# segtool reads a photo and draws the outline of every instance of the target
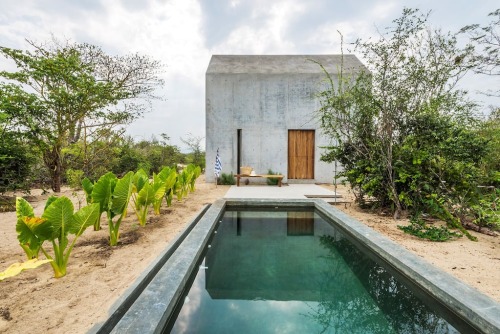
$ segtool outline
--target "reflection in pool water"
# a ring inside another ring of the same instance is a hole
[[[406,287],[380,266],[368,258],[340,233],[318,215],[312,212],[278,212],[228,211],[220,224],[190,289],[176,319],[170,326],[173,333],[457,333],[453,327],[424,304]]]

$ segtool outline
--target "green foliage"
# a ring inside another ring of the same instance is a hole
[[[106,212],[107,214],[110,237],[110,246],[117,246],[119,239],[119,231],[122,220],[127,214],[127,210],[133,187],[133,182],[132,184],[134,173],[130,172],[115,182],[111,189],[108,208]]]
[[[187,161],[190,163],[200,167],[201,169],[205,168],[205,154],[201,148],[201,143],[204,137],[199,136],[195,136],[189,132],[186,139],[181,138],[181,141],[185,144],[191,149],[191,153],[187,155]]]
[[[279,179],[275,178],[267,178],[266,182],[267,182],[268,185],[277,185],[279,181]],[[282,174],[278,172],[274,172],[272,169],[268,169],[268,174],[271,175],[280,175]]]
[[[56,278],[62,277],[66,275],[66,270],[69,257],[78,237],[90,226],[94,223],[99,214],[99,204],[94,204],[84,207],[75,213],[71,200],[66,197],[51,197],[47,202],[44,212],[41,218],[34,216],[32,206],[22,198],[18,198],[16,205],[18,218],[16,228],[21,246],[26,251],[26,246],[34,253],[30,254],[35,258],[35,248],[40,249],[50,262]],[[43,247],[44,241],[49,241],[52,243],[53,255],[51,256]],[[72,242],[70,244],[68,236],[70,234],[74,235]]]
[[[77,170],[69,169],[67,170],[66,171],[66,178],[69,185],[73,190],[81,190],[84,173],[82,170]]]
[[[14,134],[2,131],[2,124],[0,120],[0,194],[8,191],[21,190],[29,190],[31,176],[30,173],[33,163],[33,159],[30,150],[21,140],[17,139]]]
[[[195,190],[195,184],[197,179],[201,174],[201,168],[199,165],[191,164],[186,167],[186,170],[187,168],[189,174],[191,174],[189,186],[189,190],[190,192],[194,192]]]
[[[111,128],[115,125],[110,125],[89,129],[85,129],[80,136],[79,140],[71,143],[66,147],[62,149],[63,157],[63,168],[68,169],[82,170],[85,176],[92,180],[96,180],[101,176],[109,171],[114,171],[114,167],[117,165],[120,158],[121,149],[124,140],[123,135],[123,130],[115,131]]]
[[[133,182],[133,190],[132,199],[134,203],[134,209],[139,221],[140,226],[146,226],[146,218],[149,206],[153,204],[155,197],[157,189],[160,188],[159,191],[163,190],[162,197],[164,192],[164,188],[161,190],[163,182],[157,182],[155,186],[154,181],[150,184],[148,174],[142,169],[138,169],[140,170],[134,175]],[[153,177],[155,178],[155,174]]]
[[[456,238],[462,237],[462,234],[451,231],[445,226],[436,227],[434,226],[430,226],[423,221],[419,216],[413,216],[410,221],[410,225],[404,226],[398,225],[398,228],[407,233],[416,236],[420,238],[427,239],[433,241],[443,242]]]
[[[359,204],[365,204],[367,199],[374,200],[375,205],[392,209],[397,219],[404,210],[428,213],[444,220],[451,226],[458,228],[471,239],[475,239],[462,226],[457,208],[467,207],[479,200],[477,187],[484,178],[481,166],[491,147],[488,139],[479,135],[476,129],[480,127],[480,121],[472,117],[475,106],[466,99],[466,93],[456,89],[456,83],[469,68],[455,59],[469,59],[472,53],[470,48],[459,48],[454,35],[427,28],[427,15],[420,15],[417,10],[405,9],[401,17],[393,21],[394,25],[379,40],[357,41],[354,48],[366,59],[371,72],[363,71],[352,76],[345,75],[341,66],[339,80],[335,81],[327,74],[331,87],[320,94],[321,108],[318,115],[323,131],[332,138],[333,145],[327,148],[321,160],[329,162],[339,161],[345,169],[337,176],[349,181]]]
[[[175,169],[171,169],[168,167],[164,167],[156,177],[160,179],[164,184],[164,192],[162,197],[155,196],[155,199],[153,204],[154,212],[157,216],[160,212],[161,204],[164,197],[167,202],[167,206],[171,205],[173,189],[177,181],[177,173]],[[160,182],[159,180],[155,182]]]
[[[165,196],[167,199],[167,205],[171,205],[171,199],[167,198],[172,191],[177,181],[177,174],[175,170],[165,167],[157,174],[153,173],[151,182],[145,170],[141,169],[134,175],[133,182],[133,192],[132,197],[134,204],[134,209],[139,221],[140,226],[146,226],[146,219],[149,207],[152,206],[155,214],[160,214],[161,205]]]
[[[223,185],[235,185],[236,183],[235,178],[232,172],[230,174],[222,173],[221,174],[218,180],[218,184]]]
[[[99,217],[94,224],[94,230],[97,231],[101,229],[100,224],[102,213],[106,212],[109,208],[110,204],[109,203],[111,199],[112,191],[116,183],[117,178],[113,173],[109,172],[104,175],[100,177],[98,181],[93,185],[91,195],[92,199],[92,203],[99,203],[100,208],[100,212]]]
[[[470,214],[473,218],[471,222],[481,227],[487,227],[491,228],[495,230],[500,230],[500,189],[495,189],[489,194],[485,194],[479,198],[477,202],[470,206]]]
[[[110,246],[116,246],[119,240],[119,231],[121,223],[124,217],[126,217],[128,205],[133,188],[134,172],[129,172],[119,179],[111,172],[109,172],[104,175],[93,185],[91,195],[92,203],[99,203],[99,215],[94,223],[94,230],[100,230],[100,218],[102,213],[106,212],[110,237]]]
[[[32,228],[38,227],[36,226],[38,225],[30,224],[35,222],[27,218],[35,218],[32,206],[28,202],[22,198],[16,198],[16,215],[17,219],[16,230],[19,235],[19,240],[23,240],[20,244],[26,254],[28,259],[38,258],[40,247],[42,242],[37,235],[33,232]]]
[[[81,185],[82,189],[83,189],[86,196],[86,202],[87,204],[91,204],[92,202],[92,193],[94,185],[88,178],[84,178]]]
[[[477,130],[478,135],[486,141],[488,142],[486,154],[482,160],[481,169],[482,173],[484,176],[483,185],[487,185],[491,186],[500,187],[500,108],[493,110],[489,118],[480,124]]]
[[[70,44],[62,45],[55,41],[51,44],[37,44],[29,42],[34,51],[16,50],[0,46],[0,54],[13,61],[18,68],[16,72],[0,71],[0,76],[16,84],[1,84],[0,89],[6,97],[0,105],[0,112],[8,112],[13,122],[19,125],[19,129],[24,129],[23,134],[42,150],[44,163],[52,178],[52,189],[59,193],[64,169],[64,152],[70,145],[79,141],[83,133],[92,132],[93,137],[98,137],[93,129],[102,129],[128,123],[140,116],[148,104],[140,101],[151,99],[153,90],[164,82],[159,77],[160,64],[144,56],[134,55],[122,57],[112,57],[105,54],[100,48],[87,44]],[[89,154],[84,154],[84,160],[90,158]],[[82,148],[87,149],[85,143]]]
[[[110,246],[118,245],[122,220],[127,216],[127,210],[132,193],[134,193],[134,208],[138,216],[140,225],[145,225],[149,206],[153,206],[155,214],[159,214],[163,198],[167,198],[167,202],[170,206],[173,194],[175,194],[181,199],[189,192],[195,190],[194,182],[201,172],[200,166],[188,165],[178,178],[177,171],[166,166],[150,180],[146,172],[141,169],[135,173],[129,172],[119,179],[111,172],[102,175],[94,185],[88,178],[83,179],[81,183],[85,193],[88,205],[76,212],[71,201],[65,197],[58,198],[54,196],[48,197],[42,217],[35,217],[32,206],[22,198],[16,198],[16,213],[17,219],[16,230],[18,234],[18,239],[29,260],[38,258],[41,250],[48,260],[37,262],[37,266],[49,261],[57,278],[65,275],[68,259],[78,237],[90,226],[99,224],[102,213],[106,212],[110,237]],[[1,274],[9,277],[34,265],[30,263],[18,264]],[[52,242],[53,256],[43,247],[44,241]],[[68,234],[73,234],[74,238],[70,243]]]
[[[113,167],[112,170],[117,174],[132,170],[144,169],[149,173],[158,173],[166,166],[172,166],[185,160],[185,156],[181,153],[179,148],[176,146],[168,144],[168,136],[161,134],[163,140],[157,140],[154,136],[149,140],[142,140],[138,142],[134,142],[131,138],[125,138],[121,146],[118,146],[118,150],[116,163]]]
[[[180,201],[185,197],[188,195],[190,182],[191,182],[192,175],[188,169],[184,168],[178,175],[177,180],[175,187],[175,193],[178,201]]]
[[[177,179],[171,190],[167,192],[167,202],[169,206],[171,202],[171,197],[169,201],[170,196],[176,195],[178,201],[180,201],[190,193],[188,192],[193,192],[195,189],[195,184],[196,178],[201,174],[201,167],[190,164],[185,168],[177,175]]]

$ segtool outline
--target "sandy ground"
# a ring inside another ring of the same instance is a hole
[[[85,333],[97,323],[102,322],[107,318],[110,307],[167,245],[191,220],[204,205],[224,196],[229,186],[216,187],[212,184],[206,184],[202,176],[197,182],[197,190],[181,202],[175,202],[169,209],[164,205],[160,216],[151,215],[145,228],[137,226],[134,214],[130,212],[122,227],[122,242],[118,247],[110,248],[106,243],[107,225],[103,224],[103,230],[96,232],[89,228],[79,240],[70,258],[67,276],[59,279],[53,278],[52,268],[47,264],[37,269],[25,271],[19,275],[0,282],[0,333]],[[452,242],[436,243],[421,240],[405,234],[397,228],[397,224],[407,224],[405,220],[396,222],[391,218],[366,213],[350,204],[336,206],[439,267],[500,302],[500,238],[474,233],[480,242],[472,242],[464,238]],[[15,212],[0,213],[0,272],[13,263],[25,261],[25,256],[17,240],[15,229]],[[41,214],[47,196],[33,193],[32,204],[37,214]],[[65,190],[64,194],[72,199],[76,206],[84,201],[82,194],[73,195],[71,190]],[[345,199],[349,199],[349,192],[345,189],[339,189]]]

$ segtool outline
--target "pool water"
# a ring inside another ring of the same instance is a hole
[[[456,329],[423,302],[407,287],[382,267],[365,255],[335,228],[314,211],[226,211],[214,234],[195,275],[192,284],[178,308],[176,317],[165,329],[174,333],[459,333]]]

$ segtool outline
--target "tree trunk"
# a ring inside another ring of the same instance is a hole
[[[462,224],[466,229],[471,230],[484,234],[496,237],[498,236],[498,234],[490,229],[486,227],[481,227],[477,225],[470,222],[466,222],[462,221]]]
[[[62,163],[61,156],[61,147],[58,145],[54,145],[51,150],[47,149],[44,153],[44,161],[45,165],[48,169],[51,177],[51,189],[58,194],[61,190]]]
[[[56,160],[56,164],[54,167],[54,171],[52,175],[52,190],[56,193],[62,192],[61,191],[61,177],[62,171],[61,164],[59,159]]]

